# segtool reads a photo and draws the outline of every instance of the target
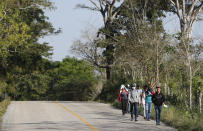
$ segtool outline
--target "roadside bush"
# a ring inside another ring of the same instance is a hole
[[[7,107],[10,103],[10,98],[8,98],[6,99],[1,102],[0,103],[0,119],[1,121],[4,114],[6,111]]]
[[[118,91],[120,88],[121,82],[117,81],[111,82],[113,81],[107,81],[104,85],[100,95],[99,95],[97,99],[107,102],[113,103],[117,98],[118,96]]]
[[[176,128],[181,131],[202,131],[203,129],[203,115],[198,113],[190,113],[190,112],[186,110],[186,111],[174,106],[170,105],[169,106],[168,108],[163,108],[162,113],[162,121],[167,124],[171,126]]]
[[[112,104],[112,106],[118,109],[121,109],[121,102],[120,102],[117,100],[115,100]]]

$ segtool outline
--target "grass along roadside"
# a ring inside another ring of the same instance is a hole
[[[165,124],[175,128],[179,130],[180,131],[203,131],[203,114],[194,113],[192,114],[187,111],[184,110],[179,107],[176,107],[172,105],[168,105],[168,108],[162,108],[161,119],[161,121],[165,123]],[[116,100],[112,103],[112,105],[113,107],[121,109],[121,103]],[[151,119],[155,119],[155,111],[153,106],[152,107]],[[143,112],[142,107],[140,113],[142,116]]]
[[[168,125],[172,126],[181,131],[202,131],[203,129],[203,114],[195,113],[189,113],[189,112],[185,110],[175,106],[169,105],[169,107],[167,108],[163,108],[162,115],[162,121]]]
[[[6,111],[7,107],[10,103],[10,99],[8,98],[0,102],[0,121],[2,121],[2,118],[4,114]]]

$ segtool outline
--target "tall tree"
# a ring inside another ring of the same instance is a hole
[[[201,0],[170,0],[170,1],[172,5],[172,11],[178,16],[180,24],[181,36],[181,42],[182,46],[179,47],[182,48],[183,52],[184,52],[183,55],[185,55],[185,61],[187,68],[188,66],[189,74],[189,80],[190,86],[189,84],[190,99],[189,97],[190,103],[190,108],[192,111],[192,79],[194,75],[193,74],[191,60],[192,54],[190,53],[191,47],[191,43],[192,29],[194,24],[197,20],[199,15],[203,8],[203,1]]]
[[[104,39],[109,39],[115,41],[114,36],[112,29],[112,26],[113,22],[118,14],[120,10],[120,6],[118,6],[116,5],[121,3],[121,0],[89,0],[90,4],[91,2],[93,6],[88,6],[79,4],[78,7],[83,8],[89,9],[91,10],[100,12],[101,16],[102,15],[104,26],[104,28],[99,31],[99,35],[101,32],[106,38]],[[111,64],[112,66],[114,59],[113,61],[114,49],[114,45],[111,43],[113,42],[109,42],[102,46],[105,48],[105,49],[103,53],[104,56],[106,61],[105,65],[101,65],[95,61],[95,65],[99,67],[100,68],[105,68],[106,70],[106,76],[107,80],[109,80],[111,76]]]
[[[122,38],[119,38],[119,41],[116,47],[116,52],[118,52],[118,59],[122,65],[126,63],[127,67],[130,67],[130,70],[137,73],[137,74],[131,76],[141,76],[139,77],[143,82],[143,76],[148,76],[147,81],[153,85],[159,81],[159,68],[163,61],[163,59],[168,42],[167,34],[165,33],[163,28],[162,21],[160,18],[165,16],[163,12],[169,8],[161,6],[165,4],[160,1],[155,2],[148,0],[149,1],[141,0],[127,0],[121,9],[121,10],[115,21],[116,25],[116,30],[120,31],[122,35]],[[144,52],[148,50],[148,53]],[[153,65],[157,65],[154,68]],[[152,71],[152,74],[148,73]],[[148,72],[146,74],[143,72]],[[154,72],[156,74],[154,77]]]

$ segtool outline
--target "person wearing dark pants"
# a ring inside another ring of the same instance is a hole
[[[136,84],[133,85],[135,86],[133,86],[131,91],[129,92],[129,96],[128,97],[131,104],[130,107],[131,105],[131,122],[133,120],[133,116],[135,116],[135,121],[137,121],[138,114],[139,110],[138,112],[139,108],[139,100],[140,98],[138,90],[136,88]]]
[[[139,103],[138,102],[135,102],[131,103],[131,107],[130,105],[131,109],[130,111],[131,113],[131,122],[133,120],[133,116],[135,116],[135,121],[137,121],[137,117],[139,112]]]
[[[159,125],[160,125],[160,121],[161,115],[162,106],[155,105],[155,109],[156,117],[156,124]]]
[[[123,88],[122,87],[121,96],[121,101],[122,109],[122,113],[124,116],[127,111],[128,95],[128,92]]]
[[[121,100],[122,104],[122,113],[124,116],[127,111],[127,105],[128,101],[125,99],[123,99]]]
[[[157,90],[156,93],[153,95],[152,100],[154,104],[156,116],[156,125],[160,125],[161,116],[162,106],[163,105],[165,101],[165,97],[164,96],[161,92],[161,89],[159,85],[157,88],[156,86]]]

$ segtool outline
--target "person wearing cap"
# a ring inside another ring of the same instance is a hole
[[[126,89],[124,90],[128,92],[128,90],[123,83],[120,88],[120,93],[121,93],[122,89]]]
[[[135,116],[135,121],[137,121],[138,112],[139,108],[139,98],[140,98],[138,90],[136,89],[136,85],[134,82],[132,89],[129,93],[129,94],[128,98],[131,104],[130,106],[131,108],[130,112],[131,110],[131,122],[133,120],[133,116]]]
[[[149,121],[151,117],[152,102],[152,95],[154,94],[153,90],[149,87],[147,85],[146,89],[147,87],[145,94],[145,102],[146,116],[146,120],[148,120]]]
[[[161,90],[160,86],[157,86],[156,89],[156,93],[153,95],[152,100],[154,104],[156,116],[156,125],[160,125],[161,114],[162,106],[163,105],[165,101],[165,97],[164,96],[162,92],[161,94]]]

